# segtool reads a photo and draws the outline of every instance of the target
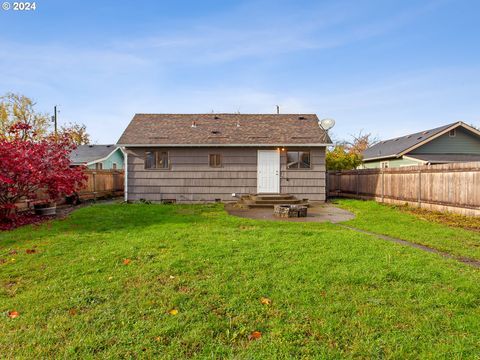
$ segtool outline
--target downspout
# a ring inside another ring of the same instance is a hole
[[[128,202],[128,154],[126,150],[125,151],[125,157],[124,176],[124,201],[127,202]]]

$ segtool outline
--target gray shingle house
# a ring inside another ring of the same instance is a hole
[[[461,162],[480,161],[480,131],[462,122],[457,122],[436,128],[383,141],[381,141],[367,149],[363,154],[363,161],[362,168],[396,167]]]
[[[136,114],[117,143],[126,151],[126,167],[125,196],[128,201],[146,200],[191,203],[235,200],[234,196],[258,193],[267,194],[289,194],[316,201],[325,201],[325,148],[332,143],[327,133],[320,126],[316,114]]]

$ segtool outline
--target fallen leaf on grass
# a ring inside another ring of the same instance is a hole
[[[32,254],[36,253],[36,250],[34,249],[26,249],[26,254]]]
[[[249,340],[252,341],[260,339],[262,337],[262,333],[259,331],[253,331],[248,337]]]
[[[266,297],[261,297],[261,304],[266,305],[270,305],[272,301],[270,301],[272,300]]]
[[[183,293],[187,293],[191,292],[191,289],[189,287],[185,286],[180,286],[177,290],[178,292]]]
[[[172,315],[176,315],[178,314],[178,310],[176,309],[171,309],[170,311],[169,309],[169,314]]]
[[[72,317],[73,316],[77,314],[77,309],[73,308],[69,309],[69,313]]]
[[[12,249],[9,253],[9,255],[13,255],[17,254],[17,251],[13,249],[13,251]]]
[[[170,279],[174,279],[175,277],[172,275],[169,276]]]
[[[6,263],[8,261],[6,259],[0,258],[0,264]]]
[[[12,319],[16,318],[20,315],[19,312],[15,311],[11,311],[8,313],[8,317]]]
[[[124,259],[123,262],[124,265],[128,265],[131,261],[130,259]]]

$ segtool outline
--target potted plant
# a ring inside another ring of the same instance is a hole
[[[35,214],[38,215],[45,216],[49,216],[56,215],[56,203],[52,201],[48,200],[44,200],[36,203],[33,205]]]

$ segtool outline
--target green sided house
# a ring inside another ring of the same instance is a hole
[[[125,197],[127,201],[145,200],[163,202],[191,203],[236,201],[240,197],[262,194],[268,197],[294,197],[299,200],[325,201],[325,149],[332,142],[315,114],[136,114],[119,140],[117,146],[121,146],[126,152],[125,187]]]
[[[442,164],[456,162],[465,162],[480,161],[480,131],[462,122],[458,122],[451,124],[392,139],[381,141],[364,151],[363,156],[363,163],[359,168],[381,168],[425,165]]]
[[[86,165],[89,169],[104,170],[119,170],[124,168],[124,154],[121,148],[111,144],[109,145],[81,145],[70,154],[71,167],[72,166]]]

